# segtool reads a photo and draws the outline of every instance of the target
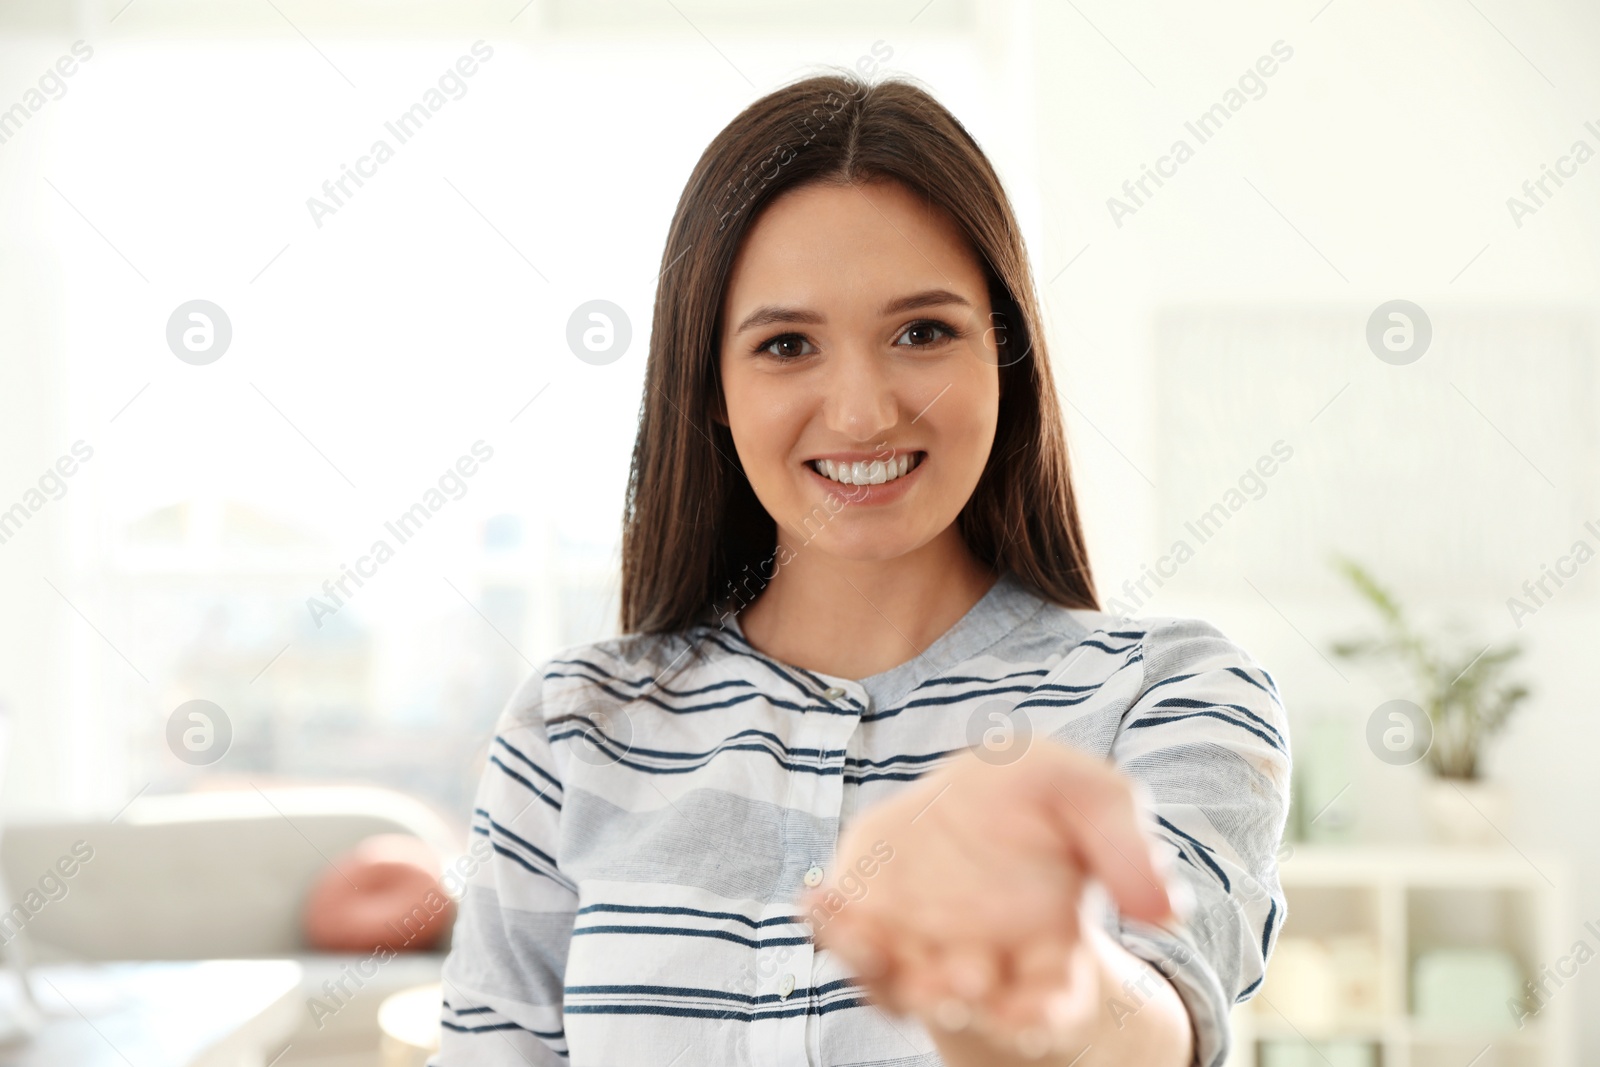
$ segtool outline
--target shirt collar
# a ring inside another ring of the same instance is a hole
[[[1015,574],[1007,570],[963,616],[919,654],[888,670],[860,679],[848,679],[813,670],[804,670],[773,660],[789,670],[814,677],[827,686],[837,687],[865,705],[868,697],[880,709],[897,703],[927,680],[954,667],[987,649],[1042,610],[1046,602]],[[724,619],[724,624],[749,646],[735,614]]]

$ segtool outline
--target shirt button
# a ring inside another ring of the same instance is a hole
[[[830,700],[837,700],[841,698],[845,695],[845,690],[840,687],[830,687],[825,690],[823,695]]]
[[[795,978],[793,974],[785,974],[780,981],[778,988],[780,999],[785,999],[794,992],[795,984]]]
[[[812,865],[805,873],[803,877],[804,882],[807,887],[815,887],[819,885],[823,879],[823,867],[816,865]]]

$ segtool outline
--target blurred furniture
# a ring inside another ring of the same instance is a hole
[[[1377,1067],[1376,1048],[1368,1043],[1353,1041],[1299,1042],[1269,1042],[1262,1043],[1260,1051],[1260,1067]]]
[[[1506,1028],[1518,1028],[1517,1019],[1508,1009],[1509,1005],[1529,1006],[1523,990],[1524,974],[1517,962],[1504,949],[1438,948],[1415,957],[1411,975],[1411,1009],[1414,1017],[1429,1025],[1463,1025],[1474,1029],[1496,1021]]]
[[[23,893],[81,840],[94,851],[66,883],[67,893],[30,917],[24,928],[36,963],[124,960],[292,959],[301,978],[295,1006],[300,1027],[287,1039],[292,1048],[274,1067],[376,1067],[379,1058],[378,1006],[389,993],[437,980],[444,952],[405,953],[382,962],[368,954],[319,954],[304,948],[301,907],[314,881],[334,858],[375,833],[409,833],[430,844],[446,867],[462,848],[447,826],[422,803],[391,790],[361,787],[221,791],[139,798],[114,820],[7,825],[0,865],[14,893]]]
[[[31,978],[46,1022],[29,1043],[0,1049],[0,1067],[166,1067],[263,1067],[290,1042],[303,1010],[300,967],[289,961],[231,960],[202,962],[63,965],[35,968]]]
[[[446,858],[461,848],[446,826],[426,807],[408,796],[377,788],[318,788],[194,793],[140,798],[115,820],[7,825],[2,856],[6,883],[20,893],[81,839],[95,852],[70,881],[68,899],[42,910],[26,927],[41,954],[47,945],[79,959],[153,959],[252,958],[289,955],[301,950],[301,905],[312,883],[333,858],[372,834],[408,833],[424,839]]]
[[[1543,1009],[1519,1022],[1512,1007],[1502,1002],[1472,1021],[1428,1019],[1419,1014],[1414,977],[1422,977],[1424,990],[1436,980],[1441,959],[1478,959],[1483,976],[1457,975],[1457,981],[1486,981],[1498,971],[1486,961],[1498,960],[1515,971],[1518,985],[1547,973],[1585,932],[1566,910],[1567,870],[1558,859],[1508,848],[1298,845],[1279,868],[1289,911],[1260,993],[1234,1011],[1236,1045],[1228,1067],[1269,1067],[1299,1063],[1307,1053],[1316,1064],[1369,1061],[1393,1067],[1572,1067],[1572,990],[1549,982]]]
[[[304,905],[302,931],[307,945],[319,951],[335,953],[368,952],[380,945],[394,952],[435,949],[452,930],[455,908],[442,879],[440,856],[423,840],[408,834],[380,834],[365,838],[351,850],[337,855],[313,883]]]
[[[428,1057],[439,1049],[442,1011],[442,983],[433,983],[392,994],[380,1006],[378,1019],[382,1037],[382,1067],[426,1067]]]

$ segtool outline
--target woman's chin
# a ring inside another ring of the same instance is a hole
[[[908,536],[903,524],[891,524],[866,521],[853,522],[840,518],[829,528],[792,541],[792,550],[796,556],[810,556],[818,563],[887,563],[912,553],[932,539],[932,534],[926,537]],[[856,528],[845,530],[836,527],[846,523]]]

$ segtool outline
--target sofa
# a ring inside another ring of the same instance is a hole
[[[0,933],[36,963],[142,960],[289,959],[303,968],[304,1018],[275,1067],[378,1067],[379,1055],[378,1007],[389,993],[437,981],[444,950],[402,953],[375,966],[370,956],[319,953],[306,948],[301,929],[301,907],[312,886],[336,858],[370,835],[400,833],[423,839],[446,870],[462,852],[462,841],[430,808],[402,793],[371,787],[265,788],[140,797],[112,820],[17,823],[0,829],[0,872],[12,910],[0,917]]]

